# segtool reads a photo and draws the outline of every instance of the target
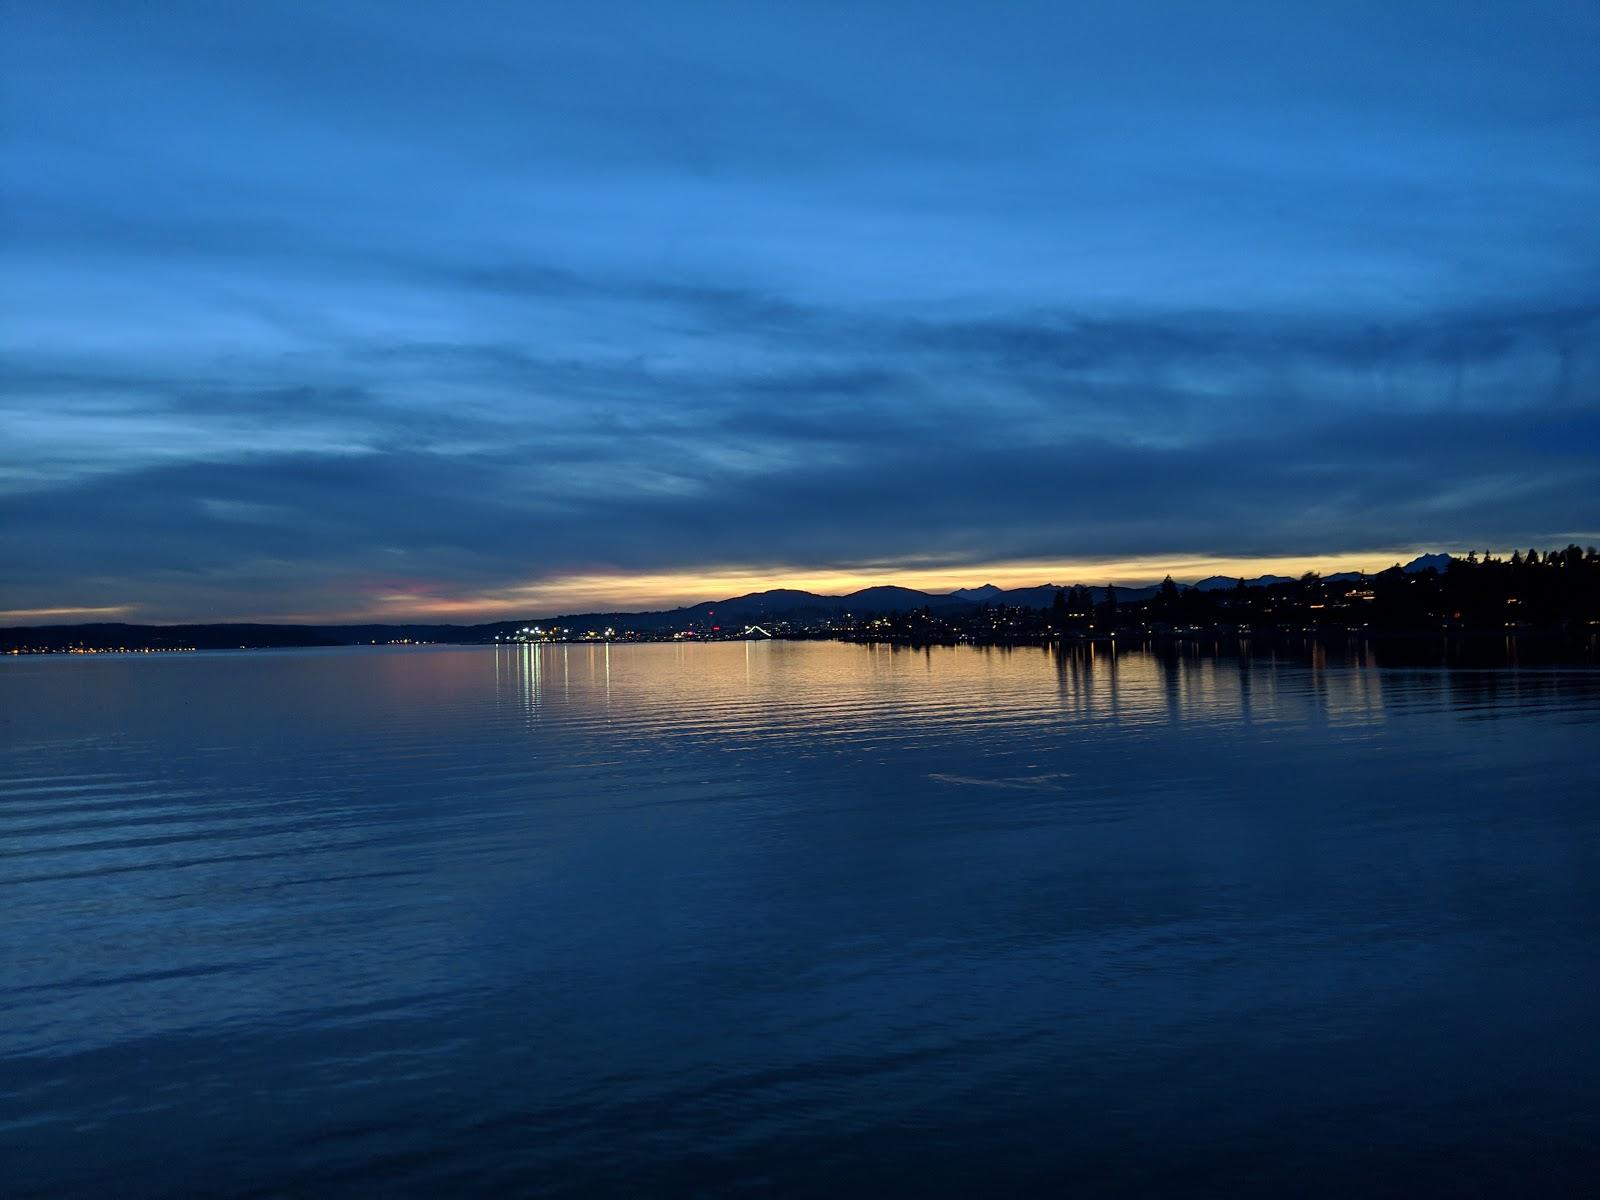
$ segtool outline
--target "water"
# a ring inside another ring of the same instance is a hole
[[[0,1185],[4,1195],[385,1194],[966,1194],[1023,1190],[1202,1195],[1579,1194],[1600,1170],[1600,948],[1599,674],[1589,669],[1439,670],[1292,654],[1222,657],[764,644],[418,649],[14,660],[0,664]]]

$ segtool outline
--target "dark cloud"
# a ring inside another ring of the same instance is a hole
[[[669,570],[696,563],[873,563],[915,552],[954,565],[1018,558],[1198,553],[1264,555],[1304,553],[1306,546],[1353,548],[1423,542],[1521,544],[1529,528],[1549,529],[1597,515],[1573,499],[1600,495],[1600,414],[1547,410],[1534,413],[1363,417],[1302,427],[1292,442],[1273,430],[1180,447],[1149,447],[1079,438],[1028,443],[873,435],[840,461],[797,460],[774,469],[684,472],[692,486],[680,491],[572,488],[546,464],[536,443],[471,454],[276,455],[152,468],[0,500],[0,549],[14,566],[7,584],[25,601],[53,594],[64,574],[88,575],[109,591],[145,594],[162,580],[191,579],[210,584],[289,573],[296,587],[248,599],[253,611],[302,611],[307,592],[424,583],[460,596],[585,570]]]
[[[447,600],[590,571],[789,570],[914,559],[953,567],[1019,557],[1330,554],[1382,545],[1549,541],[1600,529],[1600,87],[1584,49],[1600,31],[1585,5],[1237,6],[1207,15],[1163,6],[929,6],[826,12],[745,4],[688,11],[622,4],[570,12],[471,3],[450,14],[357,4],[242,10],[223,23],[206,7],[35,6],[6,14],[0,405],[0,609],[127,604],[156,617],[362,611],[387,592]]]

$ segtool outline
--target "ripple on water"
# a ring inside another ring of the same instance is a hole
[[[768,643],[325,651],[0,663],[0,1062],[0,1153],[16,1195],[225,1193],[511,1191],[536,1194],[774,1192],[1040,1190],[1330,1194],[1450,1191],[1465,1169],[1488,1190],[1562,1189],[1600,1166],[1600,1045],[1588,1034],[1600,970],[1592,946],[1600,825],[1588,768],[1600,719],[1600,672],[1384,668],[1376,656],[940,649]]]

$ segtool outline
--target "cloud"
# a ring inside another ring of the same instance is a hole
[[[0,551],[13,566],[6,585],[14,607],[40,607],[65,575],[93,575],[93,595],[158,596],[160,606],[208,602],[305,608],[308,594],[335,612],[356,612],[395,591],[443,602],[593,571],[646,573],[758,561],[781,571],[880,563],[908,557],[954,567],[1020,558],[1062,561],[1123,556],[1330,554],[1385,545],[1512,543],[1598,524],[1593,503],[1573,499],[1600,494],[1600,412],[1543,408],[1532,413],[1358,414],[1168,446],[1020,430],[978,430],[963,441],[942,424],[897,436],[875,428],[857,440],[825,439],[846,452],[828,456],[786,455],[765,466],[707,456],[654,467],[683,486],[664,488],[615,474],[621,451],[594,444],[589,455],[544,460],[537,442],[469,453],[267,454],[105,475],[0,500]],[[786,428],[775,435],[789,448],[798,434]]]
[[[562,580],[760,570],[787,573],[1095,557],[1327,554],[1401,544],[1524,543],[1594,529],[1600,392],[1600,95],[1582,48],[1598,30],[1582,5],[1457,7],[1244,6],[1201,17],[1163,7],[868,10],[850,14],[739,6],[699,13],[624,4],[575,15],[466,4],[448,20],[363,4],[244,13],[226,24],[181,3],[136,20],[112,7],[36,6],[8,21],[0,267],[16,285],[0,301],[0,605],[12,609],[120,606],[171,618],[452,607]]]

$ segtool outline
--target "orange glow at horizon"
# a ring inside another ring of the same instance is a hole
[[[990,583],[1005,589],[1048,584],[1135,587],[1157,583],[1168,574],[1182,584],[1213,576],[1253,578],[1264,575],[1296,577],[1306,572],[1380,571],[1432,551],[1428,548],[1406,547],[1333,554],[1253,557],[1156,555],[1109,559],[1065,558],[996,561],[977,565],[930,564],[927,559],[906,559],[832,568],[805,568],[776,565],[731,566],[718,569],[630,573],[621,571],[574,573],[522,585],[471,592],[454,592],[436,580],[410,588],[397,580],[360,607],[314,611],[213,612],[180,616],[141,614],[139,604],[0,610],[0,624],[61,623],[114,620],[161,624],[251,622],[284,624],[437,623],[471,624],[514,619],[541,620],[570,614],[662,610],[782,588],[836,596],[879,585],[897,585],[936,594]]]
[[[1154,556],[1108,559],[1049,559],[1002,561],[982,565],[930,566],[907,562],[836,568],[731,567],[717,570],[638,573],[588,573],[557,577],[528,585],[453,597],[395,591],[374,598],[376,607],[356,616],[336,619],[484,621],[516,617],[545,618],[575,613],[667,609],[778,588],[841,595],[872,586],[895,585],[936,593],[991,583],[1005,589],[1045,584],[1141,586],[1157,582],[1169,574],[1185,584],[1213,575],[1251,578],[1269,574],[1296,577],[1306,572],[1378,571],[1426,552],[1418,548],[1390,549],[1325,556],[1285,556],[1250,558],[1211,556]]]
[[[130,605],[93,607],[60,607],[25,609],[0,610],[0,623],[68,617],[82,618],[90,621],[127,614],[132,610]]]

